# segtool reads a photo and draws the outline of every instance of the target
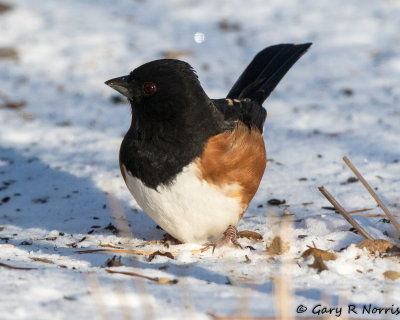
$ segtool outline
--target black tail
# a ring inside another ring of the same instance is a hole
[[[308,49],[312,45],[310,43],[296,45],[292,44],[281,44],[268,47],[258,53],[241,75],[226,97],[232,99],[239,98],[249,98],[262,104],[274,89],[283,77],[294,64]]]

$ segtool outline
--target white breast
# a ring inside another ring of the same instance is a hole
[[[157,190],[146,187],[140,180],[136,178],[122,165],[121,169],[125,171],[125,177],[128,188],[141,208],[160,226],[173,237],[185,243],[190,242],[194,242],[201,243],[213,237],[220,235],[226,230],[229,225],[237,225],[240,213],[244,210],[238,199],[228,196],[228,193],[237,190],[240,186],[234,186],[223,189],[217,188],[204,181],[199,180],[199,173],[197,168],[193,163],[182,170],[177,176],[171,185],[158,187]]]

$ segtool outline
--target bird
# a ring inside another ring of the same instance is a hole
[[[215,247],[226,245],[240,246],[237,240],[236,226],[243,216],[258,188],[266,167],[267,160],[263,132],[267,112],[262,105],[286,73],[309,48],[311,43],[295,44],[285,43],[267,47],[256,55],[238,78],[225,98],[210,99],[202,87],[195,71],[187,62],[175,59],[161,59],[148,62],[136,68],[127,75],[108,80],[104,83],[129,99],[132,113],[131,124],[121,144],[119,155],[120,170],[127,187],[139,206],[151,218],[174,239],[181,243],[201,243]]]

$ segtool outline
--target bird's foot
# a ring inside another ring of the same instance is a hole
[[[212,242],[205,244],[204,248],[201,249],[201,252],[204,252],[211,248],[212,248],[212,253],[214,253],[215,249],[218,248],[225,246],[231,246],[233,245],[234,247],[242,249],[242,247],[237,240],[237,231],[235,227],[231,225],[229,225],[229,226],[225,232],[223,233],[223,237],[219,240],[215,242]]]
[[[168,248],[171,246],[169,245],[176,245],[181,244],[183,243],[170,235],[171,234],[165,233],[162,240],[152,240],[147,243],[148,244],[161,244]]]

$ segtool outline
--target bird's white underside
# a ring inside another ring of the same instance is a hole
[[[198,243],[202,243],[222,234],[229,226],[238,224],[240,214],[244,209],[239,200],[235,198],[228,196],[228,193],[238,189],[238,185],[231,186],[221,189],[199,179],[200,175],[199,169],[192,163],[183,169],[181,173],[177,175],[173,183],[167,186],[160,186],[156,190],[146,187],[140,180],[135,178],[123,165],[121,169],[125,171],[126,183],[128,188],[138,204],[154,221],[173,237],[185,243],[191,242]]]

